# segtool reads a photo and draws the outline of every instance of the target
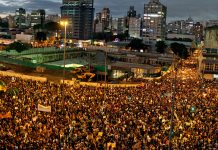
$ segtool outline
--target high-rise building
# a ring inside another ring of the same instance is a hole
[[[129,20],[129,36],[135,38],[141,38],[141,18],[135,17],[130,17]]]
[[[143,26],[143,38],[146,40],[151,40],[164,39],[166,36],[166,19],[167,7],[160,3],[159,0],[150,0],[150,2],[149,3],[144,5],[144,9]]]
[[[22,8],[20,8],[16,10],[15,13],[14,20],[15,18],[16,27],[20,29],[23,28],[27,27],[26,26],[26,10]]]
[[[183,34],[183,32],[185,29],[185,24],[186,26],[185,20],[179,20],[175,21],[168,23],[167,28],[167,33],[182,34]]]
[[[48,22],[52,22],[50,21],[55,22],[59,22],[60,20],[60,16],[57,14],[50,14],[46,16],[46,21]]]
[[[67,30],[68,30],[68,34],[67,37],[70,38],[79,39],[83,40],[84,39],[88,39],[92,38],[93,28],[93,22],[94,14],[93,1],[95,0],[63,0],[63,3],[61,7],[61,19],[63,20],[67,20],[69,24]]]
[[[203,32],[204,28],[202,24],[199,22],[198,22],[194,24],[194,31],[195,39],[197,42],[201,42],[203,39]]]
[[[127,32],[128,31],[127,24],[127,17],[121,17],[123,18],[118,18],[117,22],[118,20],[117,25],[117,34],[122,34]]]
[[[39,10],[32,10],[31,15],[31,27],[33,27],[34,25],[41,24],[39,25],[43,26],[45,22],[45,10],[41,9],[37,9]]]
[[[127,13],[127,17],[136,17],[136,11],[134,10],[134,6],[130,6],[129,11]]]
[[[109,28],[110,20],[110,9],[108,8],[103,8],[101,14],[101,21],[103,25],[103,29],[108,29]]]
[[[96,17],[94,23],[94,28],[95,32],[106,32],[112,28],[110,27],[111,25],[110,9],[105,7],[104,7],[101,12],[96,13]]]

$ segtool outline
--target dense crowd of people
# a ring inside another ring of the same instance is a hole
[[[7,84],[7,89],[17,88],[19,92],[2,92],[0,96],[0,114],[11,113],[11,117],[0,119],[0,149],[62,149],[66,150],[75,149],[115,149],[119,150],[144,149],[168,149],[169,145],[173,149],[218,149],[218,122],[217,118],[218,94],[218,81],[206,81],[199,78],[189,79],[191,78],[183,79],[179,77],[173,82],[175,78],[170,74],[159,80],[152,80],[145,82],[142,86],[130,87],[96,87],[77,85],[64,85],[47,82],[28,81],[18,78],[6,77],[0,76],[0,80]],[[37,111],[38,104],[45,106],[51,106],[51,112]],[[174,110],[172,113],[172,105],[174,104]],[[169,129],[173,129],[171,133]]]

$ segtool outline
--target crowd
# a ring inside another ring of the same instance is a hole
[[[218,149],[218,122],[217,117],[218,95],[218,81],[207,81],[199,79],[188,79],[184,80],[177,78],[176,82],[171,82],[175,79],[170,75],[166,75],[165,77],[159,80],[146,82],[141,86],[133,87],[96,87],[77,85],[64,85],[48,82],[26,81],[19,78],[6,77],[0,76],[0,81],[7,83],[7,89],[15,88],[18,89],[19,93],[2,92],[0,96],[0,114],[11,113],[11,117],[0,119],[0,149],[55,149],[62,149],[66,150],[77,149],[97,149],[101,150],[106,149],[129,150],[133,149],[137,150],[144,149],[168,149],[169,145],[174,149]],[[39,103],[44,106],[51,106],[51,112],[44,112],[36,110]],[[172,95],[175,92],[174,102],[175,106],[174,112],[172,112]],[[174,131],[170,133],[171,122],[170,121],[173,114],[172,126]],[[173,140],[168,140],[170,136]],[[174,87],[176,86],[175,91],[173,92]]]

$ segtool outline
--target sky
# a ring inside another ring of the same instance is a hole
[[[194,20],[199,21],[214,19],[218,19],[218,10],[217,8],[218,4],[218,0],[160,0],[160,2],[166,6],[168,10],[167,15],[167,19],[168,21],[181,19],[186,19],[191,16]],[[14,14],[15,10],[20,7],[24,8],[28,11],[30,11],[34,9],[45,9],[47,14],[60,14],[60,8],[62,1],[63,0],[0,0],[0,14],[1,16],[6,15],[9,13]],[[120,17],[125,16],[129,8],[129,6],[134,6],[136,11],[142,15],[143,11],[144,4],[147,4],[149,0],[94,0],[94,3],[95,13],[100,11],[103,7],[107,7],[110,8],[112,16],[115,17]]]

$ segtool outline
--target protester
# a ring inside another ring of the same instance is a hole
[[[168,149],[170,142],[172,149],[217,149],[218,129],[217,111],[218,101],[218,81],[204,81],[197,77],[193,79],[189,78],[184,80],[179,75],[179,69],[176,81],[173,73],[166,76],[160,80],[144,81],[143,86],[131,87],[100,87],[64,85],[47,82],[27,81],[17,78],[6,77],[0,76],[0,81],[7,83],[7,91],[2,92],[0,98],[0,114],[3,116],[9,112],[12,116],[0,118],[0,149],[62,149],[66,150],[75,149],[115,149],[119,150],[124,149]],[[170,121],[173,113],[173,126],[172,141],[169,141]],[[175,110],[171,114],[173,91],[175,85]],[[8,92],[10,90],[18,89],[18,94],[15,92]],[[38,111],[39,104],[44,110],[46,111]],[[51,107],[51,111],[46,112],[49,105]]]

